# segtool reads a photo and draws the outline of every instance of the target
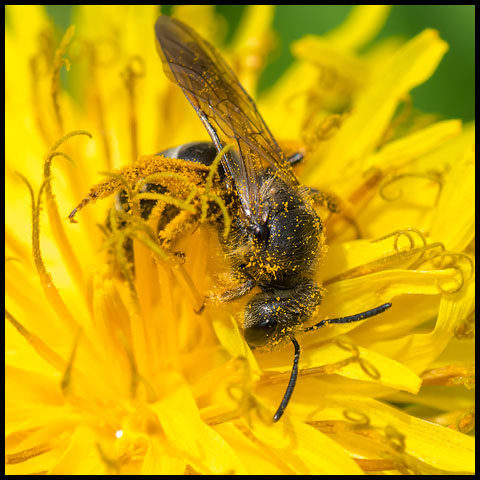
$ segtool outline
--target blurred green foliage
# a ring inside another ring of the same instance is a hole
[[[377,38],[381,39],[392,35],[399,35],[409,38],[426,28],[438,29],[442,38],[449,42],[450,48],[436,72],[428,82],[416,88],[412,93],[414,105],[425,112],[439,113],[448,118],[460,118],[466,121],[474,120],[475,114],[475,5],[399,5],[393,7],[386,24]],[[290,43],[306,34],[322,34],[334,28],[344,20],[352,7],[345,5],[332,5],[328,6],[316,5],[279,5],[276,10],[274,27],[279,37],[278,46],[261,78],[260,88],[267,88],[286,69],[293,58],[288,47]],[[229,39],[240,18],[245,5],[220,5],[216,8],[228,20],[230,27]],[[65,29],[70,23],[71,6],[52,5],[47,7],[49,13],[60,28]],[[168,13],[171,7],[167,6],[162,9]]]

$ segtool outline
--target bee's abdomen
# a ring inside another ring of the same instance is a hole
[[[159,152],[159,154],[172,158],[175,158],[202,164],[209,167],[213,162],[217,154],[217,150],[212,142],[191,142]]]

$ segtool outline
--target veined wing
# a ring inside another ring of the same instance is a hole
[[[236,154],[223,156],[222,163],[225,170],[232,180],[239,198],[244,215],[252,221],[262,221],[264,201],[261,197],[259,177],[258,173],[268,167],[290,186],[297,186],[298,182],[282,152],[259,113],[253,101],[240,84],[236,76],[214,47],[196,33],[193,29],[179,21],[167,16],[160,16],[155,25],[157,49],[163,62],[165,72],[169,78],[181,88],[201,119],[219,151],[227,144],[231,143],[235,145]]]

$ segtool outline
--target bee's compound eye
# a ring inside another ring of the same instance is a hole
[[[259,243],[263,243],[267,242],[270,234],[269,228],[264,224],[252,224],[248,226],[248,230],[253,234]]]
[[[271,337],[276,331],[277,321],[274,319],[264,319],[245,328],[244,333],[245,339],[251,347],[260,347],[266,345],[269,341]]]

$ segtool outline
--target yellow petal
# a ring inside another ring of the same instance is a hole
[[[401,98],[413,88],[422,83],[431,76],[447,49],[447,45],[434,30],[425,30],[403,46],[377,71],[369,86],[359,96],[354,106],[353,113],[344,123],[335,137],[330,143],[321,168],[317,173],[326,184],[341,174],[343,179],[346,175],[353,174],[352,166],[356,161],[354,170],[358,171],[363,159],[374,150],[375,146],[383,134]]]
[[[241,49],[246,47],[250,47],[254,46],[268,34],[271,28],[275,12],[275,7],[272,5],[247,5],[240,24],[237,29],[233,43],[234,49]]]
[[[153,435],[150,440],[149,444],[142,467],[141,475],[182,475],[185,473],[186,463],[186,459],[165,448],[165,444]]]
[[[243,432],[241,427],[229,423],[225,423],[214,427],[215,429],[229,444],[243,463],[249,475],[281,475],[285,473],[280,464],[274,461],[267,448],[259,448],[254,439],[250,436],[248,432]]]
[[[208,474],[236,474],[243,475],[247,473],[244,466],[234,450],[212,427],[202,424],[201,431],[202,429],[201,446],[201,454],[200,458],[196,459],[192,462],[194,468],[198,469],[201,473]]]
[[[99,440],[96,432],[89,428],[84,426],[80,426],[75,431],[71,438],[71,442],[62,456],[49,472],[54,475],[76,474],[79,475],[98,475],[110,473],[115,469],[109,470],[107,462],[102,461],[102,453],[106,453],[105,451],[99,452]],[[105,449],[108,453],[112,453],[109,450]],[[113,462],[118,459],[112,458]]]
[[[204,38],[213,43],[217,40],[222,27],[221,18],[215,9],[215,5],[175,5],[172,11],[172,16],[179,18],[185,23],[191,26]]]
[[[455,327],[474,310],[474,294],[475,284],[473,279],[468,282],[465,288],[459,292],[442,296],[438,317],[433,330],[426,333],[417,333],[403,336],[391,341],[373,343],[371,347],[377,352],[393,357],[419,374],[440,355],[452,338]]]
[[[385,386],[406,391],[412,393],[417,393],[420,388],[422,381],[420,377],[413,371],[401,363],[362,347],[356,346],[357,351],[359,355],[359,361],[353,361],[335,371],[337,373],[348,378],[361,381],[379,383]],[[321,346],[309,345],[308,351],[305,352],[300,363],[302,368],[309,368],[331,364],[351,357],[351,353],[346,352],[344,348],[340,348],[338,344],[332,343],[327,345]],[[372,373],[379,374],[377,379],[366,373],[365,369],[360,366],[360,360],[366,369]],[[373,365],[373,370],[369,367]]]
[[[443,186],[440,198],[432,222],[431,235],[433,239],[441,241],[449,251],[461,251],[467,247],[475,236],[475,147],[473,143],[467,149],[463,156],[453,163],[451,169]]]
[[[337,474],[352,475],[357,475],[362,473],[358,466],[338,444],[311,426],[289,417],[282,421],[271,425],[267,425],[259,421],[255,422],[251,431],[269,452],[275,462],[282,466],[284,473],[309,475],[316,474],[324,474],[333,475]]]
[[[452,429],[443,427],[408,415],[400,411],[375,400],[364,397],[357,397],[351,398],[333,395],[329,398],[331,402],[347,410],[360,412],[367,417],[374,428],[381,428],[391,425],[405,438],[405,453],[439,469],[454,472],[475,472],[474,439]],[[331,419],[333,412],[324,409],[321,413],[321,417]],[[339,419],[345,418],[342,412],[337,413]]]
[[[165,433],[169,440],[178,450],[196,457],[200,456],[202,447],[203,423],[200,417],[196,403],[191,394],[190,390],[179,375],[175,373],[165,374],[160,382],[164,389],[162,398],[150,407],[156,414]],[[182,411],[181,415],[177,414]]]
[[[246,358],[248,362],[250,371],[258,374],[258,366],[250,348],[248,346],[241,334],[239,329],[238,324],[232,316],[227,316],[228,320],[220,317],[214,314],[213,326],[216,334],[220,342],[232,357]]]
[[[373,154],[368,158],[365,168],[372,166],[377,166],[383,169],[397,168],[405,165],[413,160],[438,148],[445,142],[461,133],[462,125],[459,120],[446,120],[429,126],[386,144],[380,151]]]
[[[293,43],[292,48],[292,53],[298,58],[308,62],[316,66],[320,69],[324,68],[334,71],[336,75],[347,78],[358,87],[363,85],[367,82],[370,72],[367,66],[364,62],[348,52],[344,52],[334,44],[333,45],[323,37],[311,35],[306,35],[300,40]]]
[[[325,39],[333,44],[340,49],[353,50],[360,48],[369,42],[380,31],[388,17],[390,12],[391,6],[385,5],[358,5],[353,7],[347,18],[341,25],[325,35]]]
[[[257,84],[260,73],[264,66],[266,57],[273,45],[273,36],[272,25],[275,7],[272,5],[247,5],[243,14],[240,25],[237,28],[231,48],[234,59],[233,64],[242,87],[255,99]]]

